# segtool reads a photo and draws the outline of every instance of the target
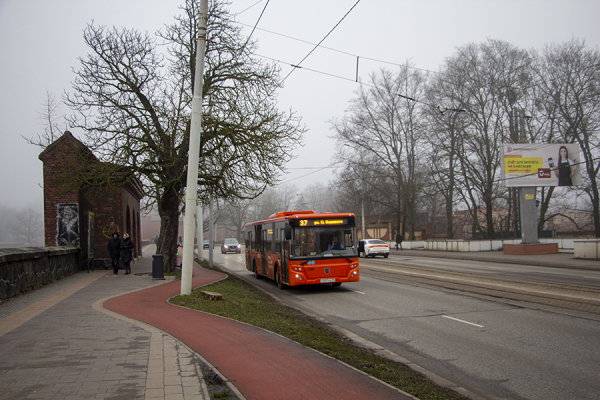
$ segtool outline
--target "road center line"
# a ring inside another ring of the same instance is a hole
[[[441,317],[449,319],[463,323],[478,327],[483,328],[485,327],[482,325],[477,324],[459,319],[452,317],[444,315]]]
[[[366,293],[356,290],[352,289],[350,289],[351,291],[361,294],[365,295]]]

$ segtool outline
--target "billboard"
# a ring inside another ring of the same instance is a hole
[[[579,147],[575,144],[526,144],[510,143],[502,145],[502,168],[503,184],[508,187],[532,187],[555,186],[581,186],[581,171],[582,167]]]

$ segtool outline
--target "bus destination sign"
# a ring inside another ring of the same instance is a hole
[[[348,223],[346,218],[339,218],[335,219],[305,219],[299,220],[299,224],[301,227],[314,226],[327,226],[344,225]]]

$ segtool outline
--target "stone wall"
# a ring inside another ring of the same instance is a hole
[[[80,248],[71,246],[56,247],[0,249],[0,301],[48,284],[82,270],[85,266]]]

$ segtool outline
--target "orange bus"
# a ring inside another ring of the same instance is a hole
[[[326,213],[320,214],[314,211],[287,211],[273,214],[266,220],[245,224],[245,248],[246,268],[255,274],[255,278],[266,277],[275,281],[281,290],[289,286],[319,284],[331,284],[338,287],[345,282],[359,282],[359,268],[355,219],[355,215],[350,213]]]

